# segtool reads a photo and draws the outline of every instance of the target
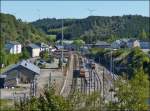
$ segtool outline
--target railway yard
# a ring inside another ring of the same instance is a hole
[[[92,94],[94,92],[98,92],[100,95],[101,93],[101,98],[106,101],[106,102],[111,100],[113,96],[113,93],[109,91],[113,86],[113,80],[115,80],[114,77],[116,78],[116,75],[111,74],[108,70],[99,64],[96,63],[92,60],[87,59],[87,58],[77,54],[73,54],[71,58],[72,58],[69,70],[68,69],[68,73],[66,76],[66,82],[63,87],[64,87],[63,92],[60,94],[64,96],[64,97],[71,96],[75,96],[73,95],[77,92],[80,92],[81,94],[88,95]]]
[[[110,90],[113,86],[113,81],[117,77],[112,74],[105,68],[99,64],[94,62],[94,60],[90,59],[87,58],[81,55],[76,53],[77,52],[72,52],[70,55],[68,65],[68,67],[63,67],[63,69],[41,69],[40,71],[40,75],[37,79],[36,84],[36,95],[34,96],[39,96],[43,89],[47,84],[49,85],[53,84],[54,87],[56,91],[56,93],[61,95],[64,97],[73,97],[76,92],[80,92],[80,93],[85,95],[89,95],[95,92],[100,94],[101,96],[106,102],[112,100],[113,98],[112,94],[113,94]],[[31,84],[25,84],[27,85],[20,84],[20,88],[8,89],[2,89],[1,92],[1,98],[4,99],[15,99],[26,96],[27,97],[29,97],[32,90],[31,89]]]

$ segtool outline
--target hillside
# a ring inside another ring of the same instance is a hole
[[[149,30],[149,17],[145,17],[138,15],[126,15],[124,16],[114,16],[110,17],[98,16],[89,16],[88,18],[82,19],[64,19],[64,28],[65,26],[64,33],[64,37],[67,39],[81,38],[88,42],[99,40],[106,40],[111,41],[117,38],[133,38],[148,39],[149,35],[150,37]],[[41,30],[47,34],[56,34],[58,39],[61,37],[61,25],[62,27],[61,19],[57,19],[53,18],[54,19],[47,18],[45,19],[37,20],[37,21],[30,23],[32,24],[36,27]]]
[[[29,42],[44,41],[45,41],[45,34],[36,29],[33,25],[20,21],[22,20],[20,19],[17,20],[14,15],[0,13],[1,30],[1,32],[0,41],[2,45],[3,47],[5,42],[10,40],[17,41],[23,44],[25,44]]]

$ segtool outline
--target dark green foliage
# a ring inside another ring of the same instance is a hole
[[[142,68],[138,68],[140,69],[137,69],[134,73],[135,76],[130,80],[125,79],[127,78],[122,78],[118,79],[116,83],[115,82],[116,86],[116,91],[115,89],[116,96],[118,99],[118,101],[114,104],[113,105],[113,106],[108,105],[108,109],[109,109],[112,110],[110,109],[118,110],[120,109],[122,111],[127,110],[131,110],[131,109],[135,111],[139,110],[140,111],[147,111],[148,109],[148,104],[146,102],[147,97],[148,99],[149,93],[149,84],[148,75],[144,73],[143,69]]]
[[[150,58],[138,48],[136,48],[132,49],[132,50],[129,54],[127,59],[128,59],[126,64],[128,68],[128,69],[132,74],[136,69],[140,68],[143,68],[146,73],[148,73],[150,62]]]
[[[51,89],[45,89],[43,93],[44,94],[42,94],[38,97],[33,97],[30,99],[24,99],[19,102],[18,101],[15,105],[17,110],[22,111],[71,111],[71,106],[68,101],[63,98],[63,97],[56,95],[55,96],[55,92],[53,88],[49,88]]]
[[[22,57],[21,55],[20,59],[28,59],[30,56],[30,54],[26,48],[23,48],[22,53]]]
[[[113,50],[112,57],[115,61],[113,62],[114,66],[114,70],[116,74],[122,75],[123,73],[128,74],[126,75],[130,78],[134,76],[134,73],[137,69],[142,68],[145,73],[149,73],[150,71],[150,59],[148,55],[149,54],[144,53],[141,49],[137,48],[132,48],[134,49],[121,49],[114,51]],[[100,62],[103,65],[109,69],[110,69],[110,56],[111,58],[110,50],[107,50],[98,48],[94,48],[90,50],[91,54],[90,52],[89,57],[95,59],[96,62]]]
[[[50,63],[54,61],[54,58],[50,52],[46,51],[42,51],[40,54],[41,59],[42,59],[47,62]]]
[[[1,57],[0,64],[5,64],[3,65],[7,66],[11,64],[14,64],[18,62],[18,59],[19,61],[22,55],[20,54],[10,54],[4,51],[1,51],[1,55],[2,53]]]
[[[28,42],[32,42],[45,41],[45,34],[36,29],[33,25],[23,22],[19,19],[17,20],[14,15],[0,13],[1,27],[1,32],[0,41],[3,45],[1,46],[3,47],[5,42],[8,41],[12,40],[13,41],[17,41],[25,45]]]
[[[47,39],[47,43],[54,43],[56,40],[56,35],[49,35],[45,38]]]
[[[0,64],[5,64],[3,65],[7,66],[11,64],[15,64],[19,61],[24,59],[28,59],[30,56],[30,55],[26,48],[23,48],[22,53],[20,54],[11,54],[3,49],[1,51],[0,50],[1,54]]]
[[[23,59],[27,59],[31,56],[30,55],[26,48],[23,48],[22,53],[20,54],[11,54],[3,49],[1,51],[0,50],[1,54],[0,64],[4,64],[4,66],[7,66],[11,64],[15,64],[19,61]]]
[[[107,40],[111,42],[112,41],[118,38],[133,38],[148,39],[150,35],[149,32],[150,31],[149,26],[149,17],[145,17],[138,15],[127,15],[123,16],[114,16],[110,17],[96,16],[91,16],[87,18],[83,19],[65,19],[64,22],[64,35],[65,39],[73,39],[78,37],[81,38],[88,43],[95,42],[98,40]],[[61,19],[44,19],[33,22],[32,24],[39,29],[48,34],[55,34],[57,35],[57,39],[60,39],[61,37]]]
[[[78,52],[79,50],[85,43],[83,40],[78,39],[79,40],[74,40],[73,43],[77,48]]]

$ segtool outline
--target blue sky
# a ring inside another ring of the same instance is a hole
[[[47,17],[51,18],[55,17],[56,18],[84,18],[90,15],[89,9],[92,10],[96,10],[92,12],[92,15],[103,16],[118,16],[130,14],[134,15],[136,14],[145,16],[149,16],[149,1],[1,1],[1,12],[12,14],[16,16],[17,18],[21,18],[24,21],[29,21],[27,22],[38,20],[36,19],[43,18],[47,18]]]

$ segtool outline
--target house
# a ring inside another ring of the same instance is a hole
[[[104,48],[110,48],[112,46],[110,44],[104,41],[97,41],[96,44],[92,45],[95,47]]]
[[[117,40],[113,42],[112,41],[111,48],[116,49],[123,48],[127,47],[127,43],[129,39],[119,39],[121,40]]]
[[[35,44],[29,44],[27,47],[28,51],[29,51],[31,56],[34,57],[39,57],[40,55],[40,51],[41,51],[40,47]]]
[[[13,41],[11,41],[5,44],[5,49],[11,54],[20,54],[22,51],[22,45],[20,43]]]
[[[149,52],[150,50],[150,42],[148,41],[140,41],[140,48],[141,48],[143,52]]]
[[[48,45],[42,42],[43,43],[37,43],[36,46],[37,44],[40,48],[41,53],[43,51],[49,51],[50,48],[52,48]]]
[[[5,87],[12,87],[16,86],[20,83],[30,83],[37,78],[37,77],[40,73],[40,68],[33,64],[28,61],[22,60],[24,61],[19,62],[10,68],[5,71],[2,75],[5,75],[4,84]]]
[[[140,47],[140,43],[139,40],[134,39],[130,39],[127,43],[128,48],[139,47]]]
[[[141,49],[150,49],[150,42],[148,41],[140,41],[140,45]]]

